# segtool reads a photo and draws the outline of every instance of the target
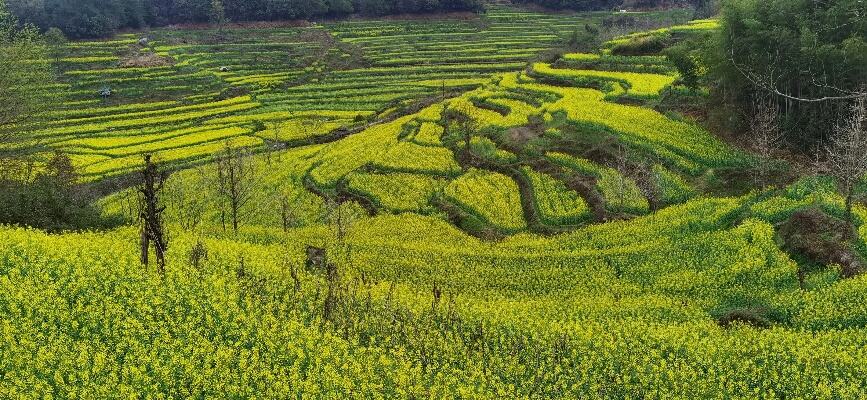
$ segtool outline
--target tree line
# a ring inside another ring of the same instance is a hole
[[[120,29],[177,24],[211,22],[214,14],[224,14],[227,20],[235,22],[305,19],[328,17],[341,17],[353,14],[373,16],[400,14],[443,12],[479,12],[484,10],[484,0],[38,0],[7,0],[8,9],[22,21],[33,24],[44,30],[53,27],[59,28],[71,39],[104,37],[109,36]],[[619,8],[646,9],[679,6],[700,6],[713,0],[514,0],[518,4],[535,4],[549,9],[583,11],[611,10]]]
[[[474,12],[483,10],[482,0],[39,0],[7,0],[10,11],[23,21],[33,24],[43,29],[54,27],[61,29],[69,38],[83,38],[104,37],[110,35],[119,29],[176,24],[209,22],[214,14],[222,12],[228,20],[235,22],[306,19],[322,17],[339,17],[351,14],[358,14],[375,16],[391,14],[470,11]]]
[[[727,120],[736,123],[728,129],[739,131],[754,119],[756,98],[769,97],[788,142],[806,151],[829,139],[835,123],[853,113],[852,103],[867,96],[867,8],[862,0],[836,0],[824,1],[802,0],[773,1],[745,0],[728,0],[723,3],[721,15],[721,28],[714,43],[703,57],[710,68],[709,84],[716,104]]]

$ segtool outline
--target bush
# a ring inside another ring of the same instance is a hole
[[[102,218],[98,209],[89,203],[89,197],[86,189],[75,184],[76,176],[70,160],[66,155],[57,152],[47,165],[45,170],[31,181],[26,182],[10,180],[0,182],[0,224],[22,225],[45,230],[51,232],[100,228],[116,225],[116,223]]]
[[[783,249],[795,256],[821,266],[840,265],[843,278],[851,278],[864,272],[864,263],[854,246],[858,238],[855,227],[843,220],[834,217],[817,208],[809,208],[796,212],[779,227],[779,234],[784,243]]]
[[[744,324],[758,328],[768,328],[773,324],[767,316],[766,317],[767,310],[759,308],[742,308],[728,311],[719,318],[718,322],[720,326],[727,328],[731,326],[735,323],[739,323]]]
[[[666,48],[666,41],[664,36],[658,35],[651,35],[649,36],[643,36],[634,38],[626,42],[619,44],[612,48],[612,55],[631,56],[656,55]]]

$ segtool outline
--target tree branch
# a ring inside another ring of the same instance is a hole
[[[813,84],[817,86],[835,90],[840,93],[849,93],[838,96],[828,96],[812,98],[807,98],[795,96],[781,91],[771,82],[766,82],[762,75],[758,74],[739,64],[735,61],[734,54],[733,48],[728,58],[737,71],[755,86],[761,89],[780,97],[799,102],[816,103],[830,101],[836,101],[851,100],[863,98],[867,98],[867,91],[861,92],[857,92],[849,91],[827,85],[816,85],[815,78],[813,78]]]

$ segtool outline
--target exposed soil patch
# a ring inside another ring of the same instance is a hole
[[[530,127],[524,126],[509,129],[507,133],[508,142],[517,146],[524,146],[528,142],[532,140],[536,139],[541,136],[541,133],[536,129]]]
[[[118,65],[123,68],[148,68],[170,66],[174,64],[174,58],[161,56],[153,52],[147,51],[143,52],[138,49],[133,49],[130,54],[122,58],[121,59]]]

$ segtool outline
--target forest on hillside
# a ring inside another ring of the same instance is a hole
[[[372,16],[391,14],[468,11],[473,13],[482,9],[482,0],[45,0],[39,1],[9,0],[8,5],[11,11],[21,19],[46,29],[50,27],[58,27],[71,38],[104,37],[119,29],[192,23],[208,23],[217,18],[225,18],[233,22],[260,21],[300,20],[315,18],[344,16],[355,13]]]
[[[69,38],[83,38],[104,37],[120,29],[137,28],[175,24],[206,23],[223,18],[233,22],[299,20],[318,18],[339,18],[354,14],[366,16],[378,16],[394,14],[414,14],[460,12],[484,12],[486,2],[482,0],[38,0],[8,0],[8,8],[23,21],[32,23],[44,29],[55,27],[61,29]],[[521,0],[527,4],[535,4],[555,10],[595,11],[610,10],[619,7],[628,7],[638,9],[693,5],[702,8],[707,0],[643,0],[639,1],[607,0]]]

